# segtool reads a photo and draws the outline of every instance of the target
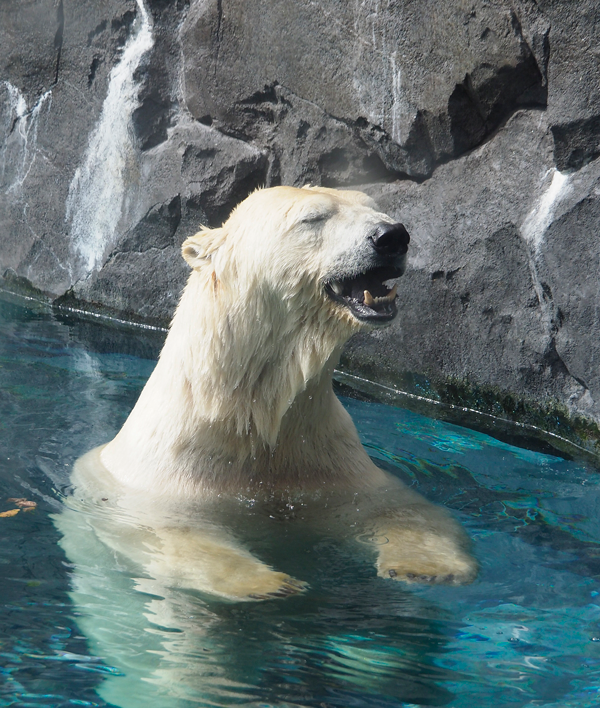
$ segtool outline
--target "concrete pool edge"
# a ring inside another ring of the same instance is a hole
[[[593,419],[572,415],[557,400],[549,399],[544,402],[538,402],[508,391],[502,391],[491,386],[478,386],[467,379],[459,380],[449,378],[438,382],[416,375],[406,376],[402,378],[418,378],[427,382],[426,392],[416,392],[414,384],[411,391],[391,380],[373,381],[362,368],[349,367],[342,356],[341,370],[336,370],[334,380],[343,386],[359,392],[369,399],[404,408],[416,413],[479,431],[515,445],[568,458],[587,460],[596,466],[600,460],[600,429]]]

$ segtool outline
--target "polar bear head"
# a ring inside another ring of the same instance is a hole
[[[386,282],[398,278],[405,270],[409,236],[404,226],[377,210],[371,198],[361,192],[312,187],[303,188],[277,187],[257,191],[239,205],[222,228],[202,231],[183,243],[183,256],[194,269],[211,269],[215,283],[227,284],[235,297],[246,296],[258,288],[265,296],[275,295],[287,302],[301,294],[303,309],[317,308],[334,320],[338,319],[357,329],[363,326],[389,323],[396,315],[396,289],[385,286]]]
[[[205,382],[212,379],[213,399],[205,405],[222,407],[224,395],[236,404],[212,417],[241,416],[237,429],[249,426],[248,418],[257,418],[256,411],[243,411],[253,402],[264,399],[274,417],[271,423],[254,427],[277,427],[276,421],[312,378],[318,377],[334,353],[355,332],[366,327],[387,324],[396,316],[396,287],[385,285],[404,273],[409,236],[403,225],[377,210],[372,200],[364,193],[313,187],[305,188],[278,187],[256,191],[241,203],[220,229],[205,229],[183,242],[182,254],[193,270],[177,315],[189,334],[192,320],[197,321],[196,360]]]

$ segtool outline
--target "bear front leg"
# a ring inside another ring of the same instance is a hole
[[[150,554],[146,567],[151,575],[168,586],[192,589],[233,600],[246,601],[284,598],[304,591],[308,585],[281,572],[277,572],[229,539],[218,539],[211,535],[204,535],[197,529],[173,528],[153,529],[158,542]]]

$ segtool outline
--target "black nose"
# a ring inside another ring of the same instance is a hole
[[[375,232],[371,237],[372,242],[375,249],[380,255],[391,256],[396,256],[405,254],[408,249],[408,245],[410,241],[410,237],[406,229],[403,224],[399,223],[394,224],[382,223],[377,228]]]
[[[408,245],[410,242],[410,237],[407,230],[404,228],[404,224],[379,224],[375,232],[371,237],[375,250],[382,256],[403,256],[408,250]]]

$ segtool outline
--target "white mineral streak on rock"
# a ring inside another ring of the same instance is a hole
[[[132,125],[132,114],[139,105],[139,84],[135,81],[134,76],[143,56],[152,48],[154,42],[151,18],[142,0],[136,0],[139,12],[134,24],[134,30],[125,45],[121,59],[113,68],[110,74],[108,90],[99,120],[90,137],[82,165],[76,171],[70,185],[66,206],[66,221],[71,221],[71,235],[74,248],[82,258],[88,273],[100,267],[106,253],[114,244],[118,224],[122,215],[128,182],[136,178],[137,152]]]
[[[354,18],[353,28],[354,52],[354,67],[352,82],[358,104],[358,115],[364,118],[370,123],[376,126],[383,126],[385,118],[385,97],[380,89],[381,78],[379,74],[383,65],[386,74],[385,64],[380,65],[380,60],[386,49],[385,27],[381,25],[379,0],[356,0],[353,10]]]
[[[392,103],[391,107],[392,131],[392,138],[396,143],[401,144],[401,123],[403,115],[403,100],[401,79],[402,77],[401,70],[396,63],[397,52],[395,51],[391,54],[392,86]]]
[[[525,218],[521,227],[521,234],[533,250],[534,255],[538,254],[540,247],[543,242],[545,233],[553,219],[556,206],[570,191],[570,177],[553,168],[544,176],[547,181],[549,173],[553,174],[548,188],[537,201],[532,209]]]
[[[540,305],[542,320],[549,338],[552,336],[552,332],[554,313],[554,305],[545,291],[538,272],[538,256],[547,230],[553,220],[556,208],[561,200],[570,192],[570,177],[552,167],[543,177],[547,181],[552,174],[549,186],[525,218],[521,227],[521,234],[529,246],[529,267],[534,288]]]
[[[35,161],[37,153],[36,147],[40,114],[47,100],[51,99],[51,91],[44,92],[30,111],[25,99],[20,90],[7,81],[3,81],[1,85],[6,92],[8,104],[2,129],[2,150],[0,160],[0,185],[6,194],[18,192],[27,178]],[[5,183],[7,176],[10,181]]]
[[[398,49],[398,41],[395,36],[389,37],[386,17],[389,13],[389,8],[382,9],[380,0],[356,0],[353,7],[354,21],[353,26],[354,48],[354,69],[352,81],[357,103],[357,115],[387,132],[394,141],[400,145],[414,119],[415,110],[411,108],[403,84],[403,56]]]

